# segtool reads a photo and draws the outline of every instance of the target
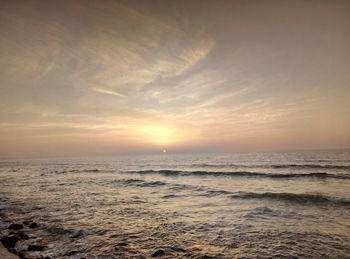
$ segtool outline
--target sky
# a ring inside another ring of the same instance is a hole
[[[169,152],[242,151],[350,148],[350,1],[344,0],[234,0],[230,1],[214,0],[177,0],[171,1],[123,0],[64,0],[60,1],[1,0],[0,8],[0,157],[80,156],[127,153],[160,152],[165,149]]]

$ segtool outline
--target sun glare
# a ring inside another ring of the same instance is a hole
[[[159,144],[169,144],[174,142],[178,140],[179,138],[179,133],[173,128],[168,126],[158,125],[153,125],[149,126],[145,126],[139,127],[137,128],[137,132],[143,137],[151,142]]]

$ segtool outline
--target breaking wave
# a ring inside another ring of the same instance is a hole
[[[346,170],[350,170],[350,165],[341,165],[323,164],[325,165],[317,164],[283,164],[261,165],[251,165],[229,164],[209,164],[203,163],[205,164],[192,164],[193,167],[214,168],[259,168],[280,169],[327,169]]]
[[[343,199],[331,197],[326,196],[318,194],[310,194],[280,193],[275,193],[267,192],[263,193],[245,192],[240,192],[230,196],[231,198],[238,199],[267,199],[283,201],[296,203],[303,204],[308,204],[327,205],[331,205],[350,206],[350,200]]]
[[[241,177],[257,177],[278,178],[327,178],[346,179],[350,179],[350,175],[346,174],[340,174],[318,173],[265,173],[245,171],[220,172],[204,171],[190,171],[168,170],[143,170],[139,171],[128,171],[124,173],[148,174],[158,174],[166,176],[189,176],[187,175],[196,176],[218,176]]]

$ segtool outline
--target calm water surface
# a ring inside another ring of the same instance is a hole
[[[31,160],[0,160],[0,203],[5,215],[14,221],[34,220],[42,226],[34,231],[39,241],[49,246],[45,253],[55,258],[147,258],[158,249],[164,249],[167,258],[271,258],[350,258],[350,151],[308,151],[308,152],[216,154],[171,154],[74,158]],[[5,229],[7,223],[1,222],[1,228]]]

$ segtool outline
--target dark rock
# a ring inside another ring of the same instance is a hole
[[[29,254],[25,251],[23,250],[19,252],[18,255],[20,258],[21,259],[37,259],[37,257]]]
[[[30,237],[26,234],[21,232],[17,234],[19,235],[19,237],[24,240],[28,240],[29,238]]]
[[[121,243],[117,243],[116,246],[128,246],[128,243],[124,242],[119,242]]]
[[[27,226],[31,224],[31,221],[23,221],[23,224]]]
[[[16,244],[16,242],[20,239],[18,235],[14,234],[10,234],[10,235],[2,237],[1,240],[2,244],[7,248],[13,248]]]
[[[82,230],[80,230],[78,231],[69,237],[74,238],[79,238],[83,236],[84,235],[84,231]]]
[[[37,228],[39,225],[37,223],[33,222],[29,224],[29,228]]]
[[[227,246],[230,248],[238,248],[239,246],[239,244],[235,243],[233,243]]]
[[[73,234],[73,231],[65,229],[59,226],[51,226],[46,229],[48,232],[56,235],[60,235]]]
[[[42,251],[46,248],[44,246],[40,245],[29,245],[27,249],[29,251]]]
[[[119,244],[118,242],[114,248],[115,251],[123,250],[127,250],[128,243],[124,242],[119,242]]]
[[[158,250],[152,254],[152,257],[156,257],[161,256],[165,254],[164,250],[160,249]]]
[[[14,248],[8,248],[7,250],[11,253],[17,255],[18,255],[18,253],[16,249]]]
[[[178,252],[185,252],[188,251],[184,249],[179,247],[171,247],[172,250]]]
[[[80,253],[80,251],[74,250],[72,251],[70,251],[64,254],[64,256],[71,256],[75,254]]]
[[[19,252],[18,251],[18,256],[22,259],[27,259],[28,257],[27,256],[28,254],[23,250]]]
[[[9,231],[9,235],[15,235],[19,238],[17,239],[28,240],[29,238],[29,236],[22,232],[18,232],[16,233],[11,231],[10,233]]]
[[[24,226],[21,224],[14,223],[9,225],[9,229],[16,230],[22,229]]]

